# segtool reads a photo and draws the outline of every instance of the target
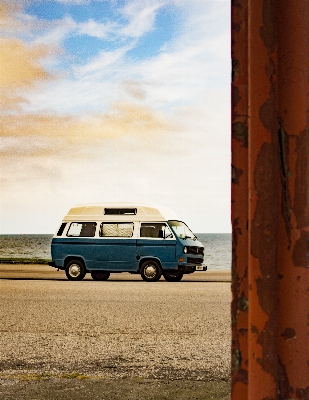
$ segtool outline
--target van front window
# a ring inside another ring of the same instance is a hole
[[[141,223],[140,236],[140,237],[155,238],[161,238],[163,239],[172,238],[173,236],[168,226],[164,223]]]
[[[186,224],[180,221],[169,220],[168,222],[171,227],[177,236],[182,239],[191,239],[196,240],[197,238],[193,233],[188,227]]]

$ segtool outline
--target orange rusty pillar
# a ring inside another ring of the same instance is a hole
[[[232,335],[232,400],[309,399],[309,0],[233,0],[232,5],[232,48],[233,70],[232,99],[232,224],[233,228]]]
[[[232,222],[233,236],[232,267],[232,291],[233,295],[232,306],[232,378],[234,398],[239,400],[246,399],[248,380],[248,348],[247,344],[248,338],[248,70],[247,66],[248,56],[248,45],[247,41],[248,35],[248,13],[247,0],[240,0],[232,5],[232,77],[233,81],[232,94],[232,146],[233,150],[232,159]]]

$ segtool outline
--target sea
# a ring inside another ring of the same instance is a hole
[[[50,248],[53,235],[51,234],[27,234],[17,235],[0,235],[0,259],[13,260],[19,259],[24,260],[36,259],[45,260],[50,260],[51,258]],[[198,239],[204,246],[204,262],[208,267],[208,269],[222,269],[227,270],[231,269],[231,233],[200,233],[196,235]]]

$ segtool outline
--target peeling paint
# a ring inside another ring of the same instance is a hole
[[[278,388],[279,396],[278,396],[280,400],[291,399],[293,394],[293,388],[290,386],[288,377],[285,365],[284,366],[279,357],[278,364]]]
[[[309,150],[308,146],[309,140],[309,128],[300,133],[299,137],[296,142],[297,158],[296,170],[295,185],[295,203],[294,207],[297,224],[298,229],[308,229],[309,225],[309,158]]]
[[[276,132],[277,128],[277,114],[275,98],[276,98],[275,94],[275,90],[276,91],[274,87],[271,88],[269,99],[262,104],[259,111],[259,117],[263,124],[266,129],[270,132],[269,141],[276,139],[270,135],[272,132]]]
[[[260,332],[257,338],[257,343],[262,347],[262,353],[263,357],[261,358],[258,357],[257,360],[258,364],[260,364],[264,371],[271,375],[275,381],[277,377],[277,367],[278,363],[277,356],[277,348],[276,343],[277,345],[276,334],[277,330],[276,329],[276,322],[274,318],[270,318],[266,323],[262,332]]]
[[[238,299],[237,304],[237,306],[238,310],[242,311],[246,311],[248,308],[249,302],[245,295],[243,293],[242,296]]]
[[[302,400],[308,400],[309,398],[309,386],[306,388],[297,388],[296,391],[296,395],[297,399]]]
[[[295,243],[293,250],[293,261],[294,265],[300,267],[309,268],[309,232],[307,231],[300,231],[300,237]]]
[[[236,31],[234,32],[239,32],[241,29],[241,25],[238,23],[233,23],[232,26],[232,30]]]
[[[232,183],[237,184],[239,184],[240,177],[242,176],[243,172],[241,169],[237,169],[236,167],[232,165],[232,172],[231,177]]]
[[[259,260],[260,268],[262,276],[266,279],[269,274],[275,267],[277,258],[277,241],[276,237],[277,231],[277,214],[278,204],[276,201],[277,187],[276,182],[278,181],[274,170],[273,165],[276,159],[276,154],[274,145],[270,143],[263,143],[256,164],[254,178],[256,193],[258,200],[253,220],[251,226],[251,254]]]
[[[292,226],[291,221],[291,202],[289,190],[289,183],[288,178],[290,174],[288,163],[288,158],[289,150],[286,132],[284,130],[282,121],[279,121],[278,139],[279,145],[279,155],[281,175],[282,191],[282,199],[283,217],[285,224],[286,230],[289,240],[289,245],[291,245],[291,236],[290,238]]]
[[[292,328],[286,328],[282,334],[280,335],[286,339],[286,340],[295,338],[296,337],[296,333],[294,329]]]
[[[238,370],[241,364],[241,359],[242,361],[241,355],[241,351],[240,353],[239,349],[234,349],[232,353],[232,371],[237,370]]]
[[[273,52],[275,48],[277,41],[277,17],[276,2],[272,0],[263,0],[263,25],[260,29],[260,36],[264,43],[267,50],[269,54]]]
[[[232,88],[231,97],[232,106],[235,107],[241,101],[241,97],[238,88]],[[232,79],[236,78],[235,77],[234,72],[232,72]]]
[[[259,331],[257,327],[254,325],[252,325],[251,328],[251,332],[256,335],[258,335]]]
[[[241,143],[243,147],[248,148],[248,130],[247,126],[243,123],[239,122],[237,122],[232,125],[232,137]]]
[[[232,61],[232,82],[234,82],[235,78],[239,72],[239,60],[235,58],[233,58]],[[239,24],[234,24],[233,23],[233,27],[236,27],[236,25],[238,26],[238,30],[236,29],[235,29],[236,31],[240,30],[240,28]],[[232,88],[238,93],[238,88],[236,87]],[[233,103],[234,94],[232,94],[232,101]],[[235,107],[237,103],[238,102],[235,103]],[[238,96],[239,98],[239,93]]]

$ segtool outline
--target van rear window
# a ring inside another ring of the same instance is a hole
[[[100,236],[103,237],[132,237],[133,235],[133,223],[102,223],[100,227]]]
[[[104,210],[104,214],[107,215],[136,215],[137,211],[137,209],[135,208],[105,208]]]
[[[95,237],[96,225],[98,225],[94,222],[73,222],[72,224],[71,222],[69,229],[67,233],[67,236],[74,237]]]

